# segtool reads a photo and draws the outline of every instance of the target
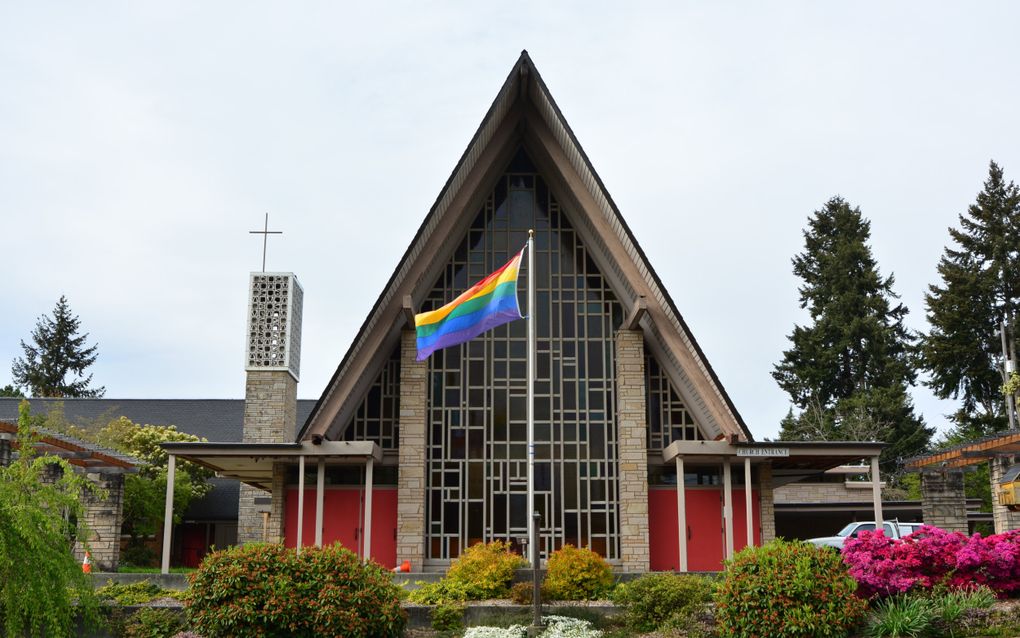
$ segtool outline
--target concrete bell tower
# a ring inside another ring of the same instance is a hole
[[[296,435],[296,391],[299,378],[303,290],[294,274],[287,272],[252,272],[250,276],[247,328],[245,405],[244,410],[243,443],[293,443]],[[271,493],[242,484],[240,490],[238,525],[238,543],[281,540],[283,533],[283,497],[285,469],[280,466],[274,468]]]

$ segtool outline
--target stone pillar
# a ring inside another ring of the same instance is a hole
[[[284,542],[284,536],[286,475],[287,465],[280,463],[276,463],[273,470],[272,495],[268,533],[268,542]]]
[[[297,381],[288,371],[265,370],[247,372],[244,418],[243,443],[278,443],[294,441],[296,425],[296,401]],[[242,484],[240,490],[238,520],[238,544],[263,541],[263,512],[266,506],[255,503],[257,499],[271,498],[271,493]],[[272,502],[271,508],[279,515],[270,516],[269,540],[282,538],[282,498],[281,503]],[[282,497],[282,481],[279,492]],[[277,478],[274,469],[274,484]]]
[[[773,485],[772,480],[772,468],[770,463],[763,463],[758,466],[760,497],[760,511],[761,539],[762,545],[776,539],[776,532]]]
[[[414,330],[404,330],[401,340],[399,431],[398,503],[397,514],[397,539],[396,546],[397,562],[410,561],[412,571],[418,572],[422,571],[425,554],[425,535],[426,531],[425,514],[427,391],[428,362],[416,360],[417,353],[416,336]]]
[[[1020,529],[1020,512],[1011,512],[1004,506],[999,504],[997,495],[1000,483],[1005,472],[1018,459],[1015,457],[1001,456],[990,459],[990,478],[992,493],[994,529],[996,534],[1002,533],[1008,530]]]
[[[922,496],[922,514],[923,522],[949,531],[957,531],[967,534],[968,530],[964,486],[964,479],[962,471],[957,469],[922,470],[921,490]]]
[[[649,570],[648,490],[647,475],[647,426],[644,343],[643,333],[639,330],[619,330],[616,335],[616,391],[619,468],[619,488],[621,564],[623,572],[645,572]]]
[[[85,507],[85,521],[89,530],[89,547],[94,571],[116,572],[119,563],[121,528],[123,520],[123,501],[124,475],[120,473],[87,474],[87,478],[107,493],[102,497],[87,491],[83,499]],[[75,542],[74,554],[80,562],[84,556],[84,546],[79,542]]]
[[[0,467],[5,467],[11,464],[11,441],[8,435],[0,435]]]

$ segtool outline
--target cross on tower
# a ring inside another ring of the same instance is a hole
[[[283,231],[268,231],[268,212],[265,215],[265,224],[263,230],[257,230],[249,231],[250,234],[262,234],[264,239],[263,252],[262,272],[265,272],[267,245],[268,235],[273,234],[283,234]]]

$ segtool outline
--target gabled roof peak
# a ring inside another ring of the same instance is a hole
[[[634,320],[646,334],[646,340],[708,435],[722,437],[735,436],[746,441],[753,439],[681,316],[557,106],[526,49],[517,60],[471,140],[324,391],[298,438],[306,438],[314,434],[328,434],[331,428],[348,417],[397,342],[404,324],[403,301],[405,295],[420,303],[424,287],[435,280],[435,275],[452,251],[449,238],[459,236],[476,213],[475,202],[523,144],[562,203],[576,211],[575,228],[599,255],[598,264],[627,309],[644,302],[647,312],[637,313]]]

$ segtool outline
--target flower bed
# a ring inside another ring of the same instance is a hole
[[[888,596],[919,589],[927,589],[939,585],[955,588],[963,588],[984,585],[1002,595],[1016,596],[1020,591],[1020,529],[986,537],[976,534],[970,537],[958,532],[949,532],[935,527],[926,526],[900,540],[885,537],[881,531],[863,532],[855,539],[848,539],[843,550],[844,561],[859,584],[859,593],[864,597]]]

